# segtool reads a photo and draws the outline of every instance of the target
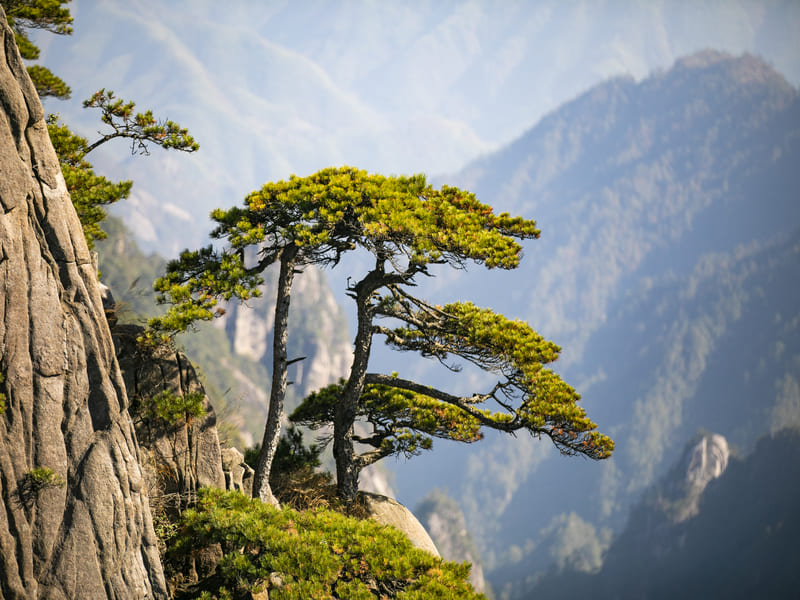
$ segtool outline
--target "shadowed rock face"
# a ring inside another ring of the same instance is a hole
[[[177,495],[183,502],[194,499],[199,487],[226,488],[215,412],[192,365],[183,353],[166,347],[149,350],[139,348],[136,340],[144,331],[141,326],[129,325],[116,325],[111,333],[130,404],[129,412],[134,422],[140,453],[140,463],[143,469],[152,508],[155,500]],[[145,418],[142,401],[165,390],[181,397],[191,393],[201,393],[204,397],[203,405],[205,416],[187,421],[183,420],[171,425]]]
[[[167,598],[167,593],[137,456],[138,452],[123,385],[102,305],[94,268],[47,133],[42,107],[23,65],[4,14],[0,8],[0,369],[5,377],[6,410],[0,417],[0,596],[4,598],[70,599],[75,598]]]

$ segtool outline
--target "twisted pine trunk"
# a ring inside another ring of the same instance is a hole
[[[280,434],[280,420],[282,415],[287,384],[288,359],[287,355],[288,323],[291,292],[298,252],[298,247],[293,244],[285,247],[281,255],[275,313],[275,323],[273,333],[273,366],[271,391],[266,425],[254,475],[253,497],[277,507],[279,503],[272,493],[269,481],[270,472]]]
[[[373,325],[374,311],[371,301],[375,291],[393,279],[384,272],[380,257],[375,268],[354,287],[357,310],[357,331],[354,343],[354,358],[341,401],[337,404],[334,416],[334,444],[333,449],[337,474],[337,495],[349,505],[354,501],[358,492],[358,479],[360,471],[363,466],[356,455],[353,441],[354,427],[359,402],[365,385],[373,335]]]

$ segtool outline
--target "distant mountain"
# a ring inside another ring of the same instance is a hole
[[[540,579],[536,585],[512,597],[522,600],[556,595],[645,600],[676,598],[796,598],[800,580],[800,553],[796,542],[800,533],[800,518],[796,509],[800,501],[800,430],[784,429],[760,440],[752,453],[743,458],[732,458],[727,468],[717,479],[710,481],[700,497],[697,514],[687,519],[676,518],[674,498],[667,491],[683,485],[689,464],[679,464],[651,490],[633,510],[626,528],[611,544],[601,571],[595,574],[570,572],[552,573]]]
[[[464,515],[457,502],[439,490],[433,490],[414,508],[414,514],[429,534],[441,556],[447,560],[458,562],[466,562],[471,563],[470,582],[478,593],[487,593],[480,557],[467,528]]]
[[[461,468],[448,449],[397,467],[397,486],[412,498],[429,486],[443,487],[460,502],[486,563],[487,580],[499,590],[504,580],[492,570],[512,563],[527,574],[547,570],[549,562],[579,562],[587,572],[599,568],[610,534],[624,524],[629,506],[677,459],[681,448],[701,428],[722,433],[734,446],[747,451],[759,435],[800,418],[800,180],[800,95],[782,76],[758,58],[707,51],[686,58],[640,82],[627,78],[608,80],[552,113],[510,146],[475,163],[446,182],[466,187],[497,208],[537,219],[543,238],[529,244],[518,271],[438,278],[427,283],[430,298],[468,298],[524,320],[565,348],[559,371],[582,392],[587,410],[618,443],[614,458],[602,464],[560,458],[542,440],[496,439],[459,451]]]

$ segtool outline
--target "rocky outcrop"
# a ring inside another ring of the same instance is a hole
[[[647,556],[654,562],[661,561],[665,556],[676,555],[685,543],[686,537],[700,511],[700,507],[710,483],[724,475],[731,459],[728,443],[720,434],[702,433],[686,444],[681,458],[657,484],[632,508],[626,529],[614,543],[618,548],[622,547],[641,557]]]
[[[303,361],[298,361],[290,372],[294,390],[300,399],[311,392],[337,380],[348,372],[352,358],[352,347],[348,340],[347,324],[342,310],[331,292],[324,273],[318,269],[310,266],[304,268],[303,273],[294,279],[289,327],[290,331],[288,352],[291,358],[306,357]],[[224,329],[235,353],[261,363],[271,370],[271,337],[274,323],[275,283],[278,271],[271,267],[264,274],[265,282],[262,286],[262,296],[248,301],[246,306],[234,302],[228,306],[223,317],[215,321],[215,325]]]
[[[435,556],[439,556],[438,550],[425,529],[413,513],[400,503],[388,497],[369,493],[361,492],[365,499],[370,518],[383,525],[391,525],[406,535],[415,547],[429,552]]]
[[[138,457],[138,451],[125,390],[104,313],[95,270],[50,141],[40,101],[23,65],[5,17],[0,8],[0,226],[0,370],[5,378],[6,407],[0,418],[0,598],[74,599],[79,598],[167,598],[167,593]]]
[[[421,524],[427,531],[441,554],[446,560],[471,563],[470,582],[477,592],[481,593],[485,591],[486,586],[479,554],[467,529],[464,514],[457,502],[439,490],[434,490],[425,497],[416,508],[414,512]]]
[[[193,500],[199,487],[225,487],[220,446],[216,425],[216,415],[192,364],[182,352],[166,347],[152,349],[140,347],[137,341],[144,329],[136,325],[116,325],[112,334],[122,375],[131,404],[130,412],[134,422],[141,452],[140,458],[151,498],[173,499],[178,505]],[[180,400],[197,393],[202,399],[203,415],[196,417],[180,417],[174,422],[165,422],[148,414],[154,397],[165,392]]]
[[[701,496],[709,483],[722,475],[728,466],[730,452],[727,440],[719,434],[705,434],[688,444],[681,459],[662,488],[661,501],[673,523],[679,523],[697,515]]]

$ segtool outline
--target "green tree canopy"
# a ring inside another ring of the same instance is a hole
[[[222,248],[183,253],[156,285],[163,301],[174,303],[165,316],[152,322],[154,332],[184,329],[198,319],[212,319],[219,311],[217,301],[256,295],[262,269],[278,261],[281,267],[277,292],[272,395],[262,452],[277,440],[278,428],[270,429],[271,420],[278,422],[286,385],[286,327],[292,276],[306,264],[336,266],[343,253],[360,247],[373,255],[374,265],[359,281],[349,281],[347,292],[355,300],[358,320],[353,362],[347,380],[313,396],[303,408],[305,422],[332,420],[339,495],[350,502],[355,496],[359,471],[372,460],[396,452],[415,453],[431,436],[474,441],[481,426],[511,432],[521,429],[549,437],[564,452],[604,459],[614,447],[576,404],[580,396],[551,370],[541,367],[557,358],[559,347],[545,341],[526,325],[463,302],[438,308],[407,293],[419,275],[429,275],[432,264],[461,268],[469,261],[491,268],[514,269],[519,263],[522,249],[518,241],[539,237],[535,222],[503,213],[498,215],[468,192],[452,187],[432,188],[423,176],[401,177],[376,176],[351,167],[325,169],[312,175],[268,184],[246,198],[243,206],[211,213],[217,225],[211,236],[226,241]],[[462,358],[501,377],[492,390],[465,399],[392,376],[366,373],[374,334],[382,334],[396,349],[419,352],[445,362],[450,355]],[[355,439],[353,426],[360,414],[374,424],[374,435]],[[373,453],[358,458],[353,442],[372,444]],[[376,323],[381,318],[401,323],[393,329]],[[477,406],[491,400],[498,406],[494,410]]]
[[[70,35],[72,31],[71,23],[73,19],[68,8],[64,6],[70,0],[0,0],[0,4],[6,14],[7,21],[13,32],[22,58],[26,60],[37,60],[40,55],[40,50],[29,38],[28,31],[32,29],[44,30],[59,35]],[[67,84],[42,65],[35,65],[26,67],[40,97],[50,96],[62,99],[69,99],[71,91]]]

